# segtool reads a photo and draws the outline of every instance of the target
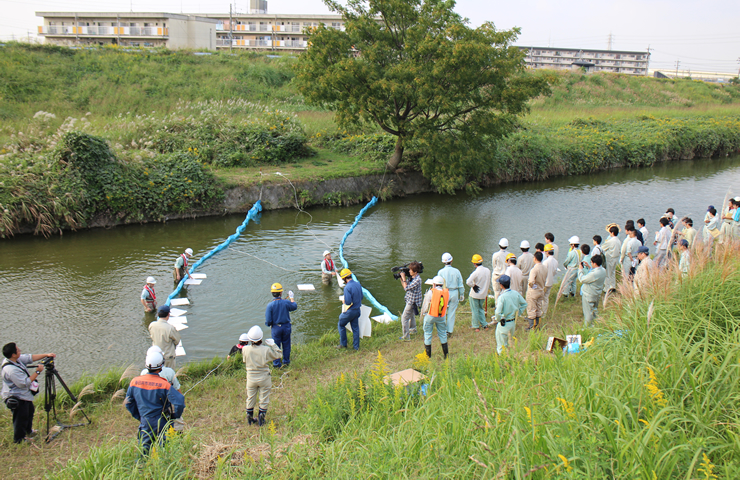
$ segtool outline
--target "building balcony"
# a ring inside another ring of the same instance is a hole
[[[38,26],[38,33],[42,35],[67,36],[121,36],[144,37],[157,37],[168,36],[168,28],[158,27],[119,27],[97,26],[83,26],[79,27],[69,26]]]
[[[276,40],[254,39],[230,39],[221,37],[216,40],[216,47],[247,47],[284,48],[303,49],[307,48],[307,42],[304,40]]]

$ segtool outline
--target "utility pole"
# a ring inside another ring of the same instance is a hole
[[[738,74],[738,79],[740,79],[740,69],[739,67]],[[737,60],[739,65],[740,65],[740,58],[739,56]]]
[[[608,37],[608,50],[611,51],[612,49],[613,36],[611,32],[610,33]]]
[[[651,49],[650,44],[647,49],[647,57],[646,74],[644,75],[649,76],[649,65],[651,53]]]
[[[674,78],[678,79],[678,70],[680,65],[680,61],[678,60],[676,60],[675,63],[676,67],[675,76]]]
[[[233,36],[233,23],[232,8],[232,4],[230,4],[230,11],[229,32],[229,50],[230,54],[232,52]]]

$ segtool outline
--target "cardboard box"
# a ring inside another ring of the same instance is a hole
[[[394,386],[400,385],[404,386],[426,379],[426,376],[419,372],[415,370],[411,369],[407,369],[402,371],[396,372],[390,375],[390,377],[386,377],[386,384],[389,380]]]
[[[568,341],[557,337],[549,337],[546,348],[546,352],[553,352],[556,348],[561,351],[566,345],[567,347]]]

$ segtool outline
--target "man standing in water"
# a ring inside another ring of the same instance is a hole
[[[173,276],[176,283],[179,283],[186,274],[191,279],[188,269],[188,262],[193,254],[193,250],[190,248],[186,248],[184,253],[179,256],[174,264]]]
[[[451,266],[454,257],[449,253],[444,253],[441,258],[444,267],[438,271],[437,275],[442,277],[445,281],[446,286],[449,292],[449,303],[446,314],[447,336],[451,337],[454,331],[456,311],[459,303],[464,300],[464,290],[465,286],[461,274],[459,270]]]
[[[279,283],[274,283],[271,287],[272,300],[268,305],[265,312],[266,322],[266,326],[271,327],[271,334],[276,345],[282,350],[283,358],[274,360],[273,366],[277,368],[281,368],[290,364],[291,341],[291,320],[289,312],[297,310],[297,305],[294,299],[294,295],[292,291],[288,292],[288,299],[282,299],[283,286]]]
[[[331,283],[331,279],[336,275],[337,269],[333,260],[332,259],[330,251],[327,250],[323,252],[324,259],[321,264],[322,272],[322,280],[323,284],[328,285]]]
[[[156,281],[154,277],[151,276],[147,277],[146,282],[141,294],[141,302],[145,309],[145,313],[151,313],[155,311],[157,307],[156,302],[156,296],[154,288]]]

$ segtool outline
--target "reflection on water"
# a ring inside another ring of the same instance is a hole
[[[652,233],[666,207],[673,207],[679,216],[691,215],[699,229],[708,204],[720,204],[728,188],[740,180],[740,157],[711,161],[687,161],[638,170],[622,170],[522,184],[507,184],[486,190],[476,197],[460,194],[453,196],[419,195],[379,204],[368,212],[345,244],[345,257],[363,285],[381,302],[397,313],[403,306],[403,290],[390,274],[390,267],[419,259],[426,267],[423,278],[432,277],[440,266],[440,254],[449,250],[465,278],[473,270],[469,260],[474,253],[481,253],[488,262],[500,237],[507,237],[513,247],[523,239],[542,242],[544,233],[551,230],[561,246],[571,234],[585,239],[604,232],[605,224],[644,217]],[[84,371],[93,372],[133,362],[141,363],[149,341],[147,326],[154,316],[144,315],[139,299],[145,277],[152,274],[158,281],[156,290],[160,305],[173,288],[171,269],[178,254],[188,247],[195,250],[195,261],[232,234],[244,218],[240,215],[67,233],[50,239],[26,236],[0,241],[0,300],[2,304],[2,343],[17,340],[25,351],[54,351],[61,355],[57,364],[65,379],[74,380]],[[339,242],[362,206],[343,208],[318,208],[309,210],[313,218],[293,210],[264,212],[259,224],[251,224],[239,240],[199,268],[209,276],[201,285],[189,287],[185,294],[192,304],[186,307],[189,328],[181,332],[187,356],[179,362],[226,354],[241,334],[254,325],[264,325],[264,309],[271,297],[268,287],[276,281],[295,291],[299,307],[292,315],[294,343],[317,337],[337,324],[340,288],[321,284],[320,265],[322,252],[330,246],[336,254]],[[314,283],[316,292],[298,292],[296,284]]]

